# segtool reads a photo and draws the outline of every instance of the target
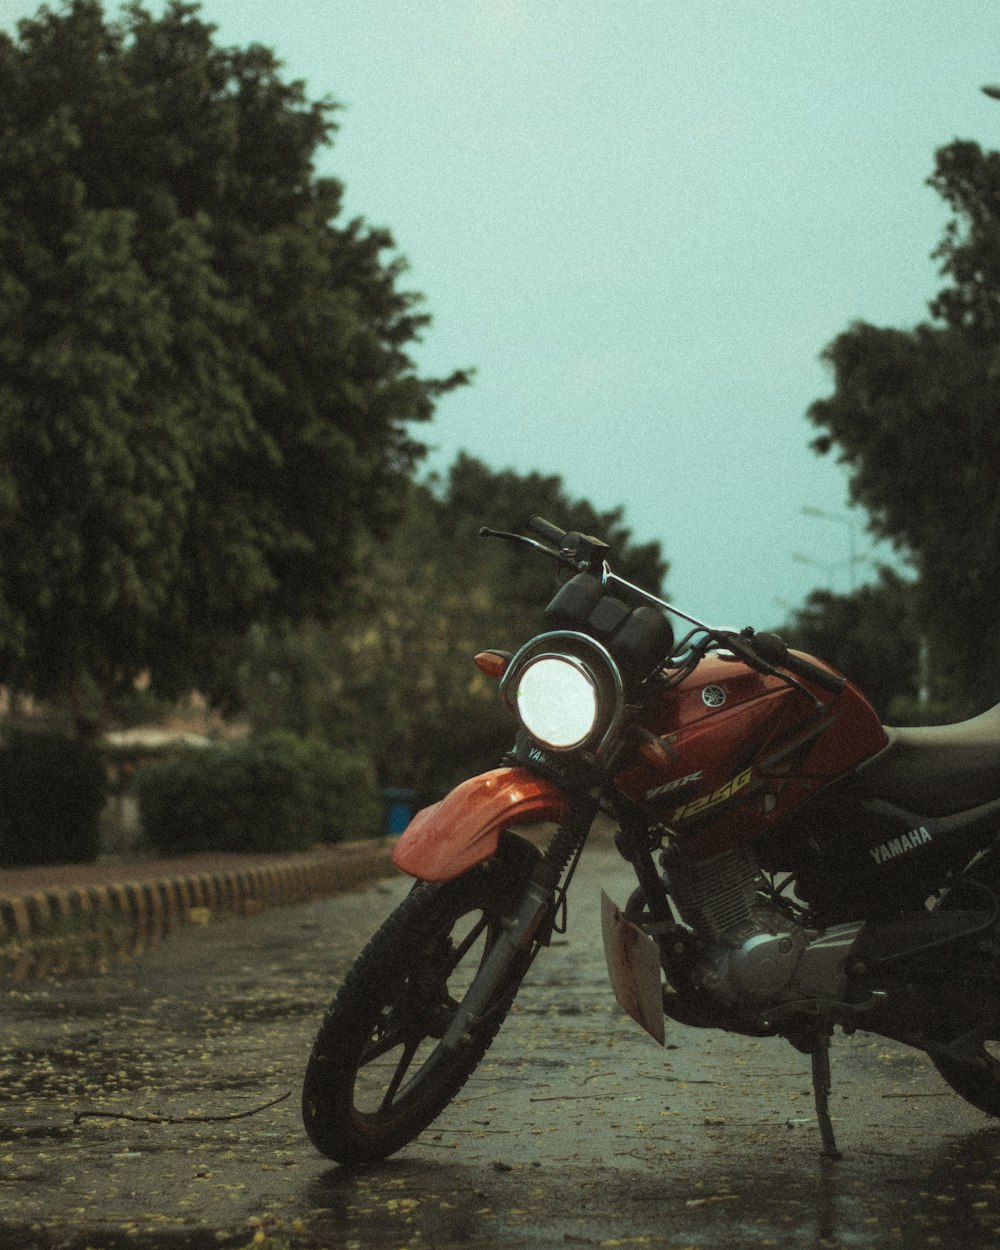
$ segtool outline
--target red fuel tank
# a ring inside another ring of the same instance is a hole
[[[644,743],[635,759],[616,777],[616,786],[656,821],[677,833],[683,857],[692,862],[729,850],[777,823],[826,784],[842,776],[886,746],[887,737],[875,710],[849,681],[838,695],[810,686],[822,707],[778,677],[758,673],[736,658],[713,654],[705,657],[691,673],[646,710],[642,725],[663,744]]]

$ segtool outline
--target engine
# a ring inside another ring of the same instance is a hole
[[[702,947],[691,976],[701,989],[727,1005],[765,1009],[788,1003],[812,1000],[843,1001],[847,996],[846,962],[862,924],[837,925],[821,931],[806,929],[775,907],[761,904],[758,888],[759,870],[752,848],[742,847],[694,864],[685,864],[667,852],[664,865],[669,890],[682,920],[696,933]]]

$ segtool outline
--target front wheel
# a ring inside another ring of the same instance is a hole
[[[439,1042],[500,932],[503,920],[517,908],[526,875],[523,855],[519,864],[494,859],[451,882],[418,885],[381,926],[348,973],[321,1026],[306,1069],[302,1100],[304,1125],[311,1141],[323,1154],[345,1165],[384,1159],[417,1136],[454,1098],[485,1054],[508,1011],[534,952],[519,954],[470,1035],[455,1049],[444,1049]]]

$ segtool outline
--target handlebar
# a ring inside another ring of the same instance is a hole
[[[839,694],[846,684],[846,679],[842,676],[791,652],[784,640],[774,633],[756,633],[748,630],[744,635],[726,636],[726,646],[743,645],[751,655],[769,665],[779,667],[817,685],[832,693]],[[735,651],[743,658],[747,658],[740,649]]]
[[[532,515],[527,522],[527,529],[550,544],[558,548],[562,547],[569,533],[539,515]]]
[[[580,571],[599,573],[604,567],[606,556],[610,549],[609,545],[601,540],[577,531],[566,531],[539,515],[532,515],[527,522],[527,528],[554,548],[561,562]]]
[[[654,607],[666,610],[690,622],[721,642],[730,651],[752,667],[765,671],[783,670],[790,684],[798,685],[794,678],[800,678],[838,695],[847,684],[844,677],[791,651],[779,636],[747,629],[740,633],[714,630],[671,605],[612,573],[605,561],[610,546],[599,539],[574,531],[567,531],[538,515],[531,515],[526,526],[537,538],[491,530],[485,527],[479,531],[482,536],[497,537],[534,548],[556,559],[564,566],[601,575],[602,584],[630,592]],[[813,697],[804,687],[798,688]]]

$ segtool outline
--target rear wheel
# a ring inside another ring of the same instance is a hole
[[[418,885],[381,926],[348,973],[321,1026],[305,1074],[302,1103],[304,1124],[311,1140],[322,1153],[345,1165],[385,1158],[413,1139],[448,1105],[483,1057],[508,1011],[530,962],[530,954],[519,955],[468,1039],[456,1049],[445,1050],[439,1042],[501,931],[502,920],[518,906],[533,848],[525,844],[516,857],[493,860],[450,883]]]
[[[942,1056],[931,1056],[933,1064],[947,1084],[967,1102],[991,1116],[1000,1116],[1000,1061],[997,1057],[1000,1052],[1000,1038],[996,1041],[984,1041],[977,1051],[968,1061]]]
[[[1000,1116],[1000,1027],[996,1027],[997,1038],[980,1037],[970,1050],[968,1059],[929,1055],[933,1064],[946,1083],[967,1102],[991,1116]],[[996,906],[1000,885],[1000,867],[994,854],[988,853],[979,858],[943,897],[938,905],[944,909],[983,909]],[[995,960],[992,954],[978,953],[983,962],[982,977],[992,982],[995,978]]]

